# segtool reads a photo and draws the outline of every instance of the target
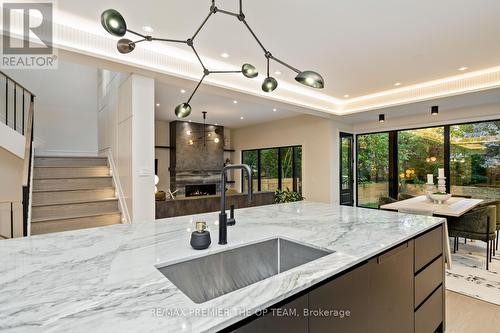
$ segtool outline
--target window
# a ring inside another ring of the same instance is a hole
[[[302,150],[301,146],[293,146],[289,147],[284,147],[248,150],[242,151],[242,163],[247,164],[252,168],[253,184],[254,191],[274,191],[277,189],[289,189],[301,193],[302,189],[302,174],[301,170],[302,164]],[[243,180],[242,187],[245,192],[247,189],[246,176]]]
[[[252,171],[252,186],[255,191],[258,187],[258,151],[256,150],[253,150],[249,151],[243,151],[242,154],[242,163],[245,164],[249,165]],[[244,180],[245,180],[242,185],[243,192],[247,191],[247,179],[246,175]]]
[[[435,127],[422,129],[399,131],[398,134],[397,150],[398,168],[398,183],[399,193],[415,195],[420,195],[425,194],[426,190],[427,174],[438,175],[438,168],[444,168],[444,127]]]
[[[436,127],[357,135],[357,206],[376,208],[379,197],[386,196],[396,198],[401,194],[422,195],[426,192],[425,184],[427,180],[426,174],[434,174],[434,184],[437,184],[438,168],[445,168],[447,192],[454,195],[469,196],[474,198],[498,200],[500,196],[500,120],[442,126]]]
[[[389,196],[389,133],[378,133],[376,134],[358,135],[357,140],[357,178],[358,188],[357,192],[358,198],[357,205],[363,207],[378,208],[378,199],[383,196]]]
[[[496,199],[500,198],[500,121],[485,122],[450,126],[450,165],[451,193],[457,195],[471,196],[475,198],[490,199]]]

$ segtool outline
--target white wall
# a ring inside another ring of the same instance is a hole
[[[0,148],[0,235],[10,237],[10,202],[14,202],[14,237],[22,237],[22,185],[23,159],[18,157],[4,149]]]
[[[117,73],[101,70],[99,74],[99,128],[98,141],[99,153],[102,155],[110,151],[117,169],[115,171],[119,179],[129,214],[133,222],[154,220],[154,83],[153,79],[140,76]]]
[[[34,133],[38,155],[97,155],[97,69],[92,67],[60,61],[58,70],[6,70],[4,71],[36,95],[35,114],[35,124]]]
[[[235,163],[241,163],[241,150],[260,148],[296,145],[301,145],[303,150],[302,155],[303,161],[302,166],[303,188],[303,194],[307,200],[337,204],[339,200],[339,135],[340,131],[352,132],[351,126],[338,123],[329,119],[307,115],[300,116],[232,130],[231,134],[232,148],[236,150],[233,157]],[[238,172],[235,176],[238,185],[240,182],[240,176]]]
[[[0,122],[0,148],[3,148],[13,154],[20,158],[24,159],[25,149],[25,138],[23,135],[4,124]]]

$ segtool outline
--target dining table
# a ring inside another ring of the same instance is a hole
[[[484,200],[480,199],[475,199],[460,197],[453,197],[441,203],[435,202],[430,199],[425,195],[416,196],[416,197],[387,204],[380,206],[380,209],[396,211],[417,214],[426,212],[430,215],[447,218],[448,223],[449,222],[459,217],[481,204]],[[451,269],[452,263],[451,253],[448,236],[447,224],[444,229],[444,237],[446,261],[448,269]]]

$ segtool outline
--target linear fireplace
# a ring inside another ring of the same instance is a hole
[[[203,196],[212,195],[216,195],[217,191],[217,185],[215,184],[199,184],[195,185],[186,185],[185,188],[185,197]]]

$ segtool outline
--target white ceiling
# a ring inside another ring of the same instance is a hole
[[[387,124],[391,124],[390,120],[409,116],[428,115],[428,121],[438,121],[440,116],[434,117],[430,115],[430,108],[435,105],[439,106],[439,115],[444,116],[451,112],[455,112],[460,109],[472,108],[487,105],[498,105],[500,102],[500,89],[494,89],[483,91],[467,94],[454,96],[404,105],[383,108],[366,112],[349,114],[341,117],[342,122],[349,124],[357,124],[378,121],[378,115],[384,113]],[[470,114],[469,117],[474,118],[476,114]],[[500,116],[500,108],[496,113]]]
[[[473,71],[500,65],[500,44],[497,39],[500,29],[500,0],[471,1],[467,0],[422,0],[416,1],[382,0],[378,1],[352,0],[333,1],[329,0],[300,1],[296,0],[244,0],[244,10],[248,21],[267,48],[276,56],[301,69],[313,69],[322,73],[326,81],[325,94],[342,99],[346,93],[352,98],[394,88],[394,82],[400,82],[405,86],[459,74],[458,67],[466,66]],[[173,1],[151,0],[133,1],[103,0],[59,0],[59,9],[94,23],[96,28],[102,30],[99,25],[100,12],[108,8],[115,8],[123,14],[130,28],[140,30],[142,26],[149,25],[155,29],[154,36],[185,39],[192,35],[207,14],[210,4],[210,0],[179,0]],[[265,67],[265,60],[259,47],[242,24],[232,17],[218,14],[211,18],[196,40],[196,44],[202,56],[225,61],[237,68],[246,62],[254,63],[263,74]],[[280,70],[283,74],[275,76],[281,81],[293,82],[293,73],[277,64],[272,64],[272,71]],[[217,7],[237,11],[237,0],[217,0]],[[231,57],[225,60],[219,56],[226,51]]]
[[[221,89],[216,89],[204,86],[200,89],[191,103],[193,110],[189,120],[201,123],[203,122],[202,111],[207,111],[207,123],[220,125],[231,128],[235,128],[247,126],[259,123],[282,119],[300,115],[301,114],[290,110],[286,104],[274,102],[265,99],[252,97],[239,93],[228,93]],[[159,120],[169,121],[178,120],[174,113],[174,107],[187,99],[193,90],[182,84],[178,84],[161,82],[157,80],[155,86],[155,93],[156,103],[161,105],[156,107],[156,119]],[[181,93],[181,89],[185,89],[186,93]]]

